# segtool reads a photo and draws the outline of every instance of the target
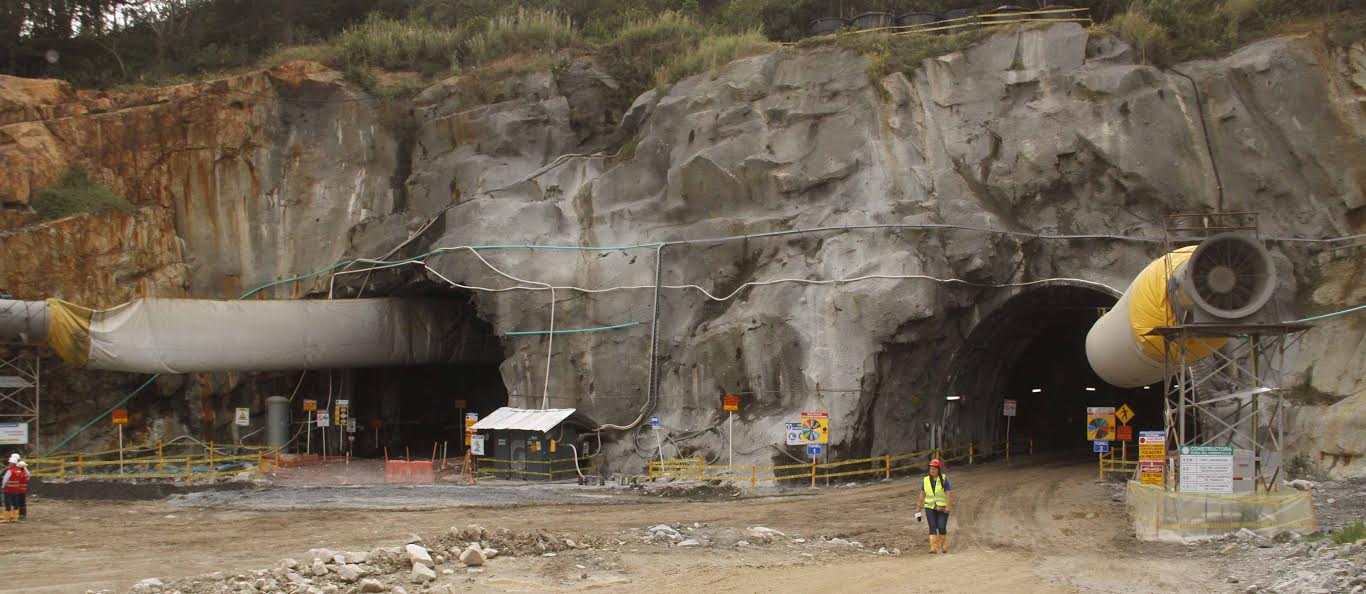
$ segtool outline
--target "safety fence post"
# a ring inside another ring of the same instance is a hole
[[[59,464],[59,476],[65,479],[66,473],[66,463],[64,459]]]
[[[705,458],[700,458],[698,468],[698,475],[697,480],[703,480],[705,469],[705,465],[706,463]]]
[[[207,456],[210,469],[211,473],[213,471],[214,463],[214,442],[210,441],[208,444]]]
[[[261,478],[265,478],[265,459],[263,451],[258,451],[258,457],[257,464],[258,474]]]
[[[164,444],[160,439],[157,444],[158,468],[158,473],[164,473]]]
[[[83,454],[79,454],[77,457],[78,477],[84,477],[84,471]]]
[[[752,492],[757,492],[757,466],[751,466],[751,477],[750,479]]]
[[[969,442],[969,456],[968,460],[970,465],[974,463],[974,442]]]
[[[883,458],[885,474],[885,479],[890,479],[891,468],[890,463],[890,455],[884,455]]]
[[[192,458],[189,456],[187,456],[185,461],[186,467],[186,482],[190,481],[192,477]]]
[[[652,482],[655,478],[654,473],[654,464],[652,460],[648,465],[648,480]]]
[[[1030,437],[1028,441],[1029,445],[1028,453],[1031,455],[1033,454],[1034,446],[1034,440]]]
[[[817,464],[813,458],[811,469],[811,487],[816,487]]]
[[[1104,468],[1105,454],[1101,452],[1098,456],[1099,463],[1098,466],[1098,476],[1100,480],[1104,480]]]

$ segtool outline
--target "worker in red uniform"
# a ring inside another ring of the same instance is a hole
[[[14,461],[11,457],[11,463],[0,478],[0,491],[3,491],[3,515],[0,515],[0,522],[11,522],[26,520],[26,499],[30,475],[27,469],[27,463],[23,461]]]

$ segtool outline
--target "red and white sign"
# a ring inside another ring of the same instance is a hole
[[[115,409],[112,413],[112,423],[116,425],[124,425],[128,424],[128,413],[127,409]]]
[[[739,396],[735,395],[728,395],[723,396],[723,407],[725,411],[734,412],[738,411],[739,405]]]

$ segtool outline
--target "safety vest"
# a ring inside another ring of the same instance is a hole
[[[931,477],[927,475],[923,478],[923,488],[925,495],[924,504],[926,508],[938,510],[946,506],[948,502],[944,489],[944,484],[947,480],[947,475],[941,475],[941,480],[934,482],[932,490],[932,484]]]
[[[10,476],[3,490],[4,493],[18,493],[22,494],[28,492],[29,472],[25,469],[16,466],[8,469]]]

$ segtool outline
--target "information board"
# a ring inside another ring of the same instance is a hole
[[[1016,416],[1017,405],[1017,401],[1013,399],[1005,399],[1003,402],[1003,416],[1012,417]]]
[[[1183,446],[1180,451],[1180,491],[1195,493],[1232,493],[1233,473],[1233,448],[1214,446]]]
[[[1146,460],[1165,461],[1166,453],[1166,435],[1165,431],[1139,431],[1139,460]]]
[[[26,422],[20,422],[18,423],[0,423],[0,445],[26,445],[29,441],[29,434],[28,429],[30,425]]]
[[[481,435],[472,435],[470,438],[470,452],[474,455],[485,455],[485,437]]]
[[[801,422],[793,422],[791,423],[785,423],[786,441],[786,445],[801,445],[805,443],[802,439]]]
[[[1087,439],[1091,441],[1108,441],[1113,439],[1115,425],[1115,407],[1087,407],[1087,425],[1086,429]]]
[[[829,412],[803,412],[801,415],[802,438],[804,443],[817,443],[824,444],[829,442]]]

